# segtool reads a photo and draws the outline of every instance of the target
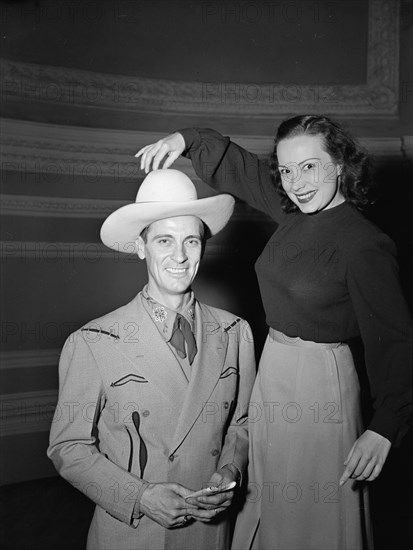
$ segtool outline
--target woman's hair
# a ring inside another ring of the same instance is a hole
[[[280,174],[278,169],[277,146],[283,140],[303,135],[320,136],[324,143],[325,150],[331,157],[335,163],[341,166],[340,183],[340,190],[346,201],[352,204],[360,210],[366,207],[371,201],[369,197],[371,189],[370,170],[371,162],[367,151],[348,133],[336,123],[324,116],[318,115],[303,115],[288,119],[279,126],[274,142],[274,147],[270,160],[270,172],[277,189],[281,196],[282,209],[286,212],[292,212],[298,210],[297,206],[291,201],[282,186]]]

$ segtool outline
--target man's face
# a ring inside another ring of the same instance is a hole
[[[188,291],[197,273],[202,251],[202,244],[203,228],[201,220],[194,216],[180,216],[165,219],[154,222],[148,227],[146,242],[139,236],[137,241],[138,255],[141,259],[146,259],[148,274],[148,290],[152,297],[165,304],[165,298],[172,295],[183,295]]]

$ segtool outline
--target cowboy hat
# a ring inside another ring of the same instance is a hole
[[[125,205],[109,215],[102,225],[100,234],[102,242],[107,246],[121,252],[131,253],[130,243],[134,243],[143,230],[152,223],[161,219],[179,216],[195,216],[201,219],[209,230],[211,236],[219,232],[227,223],[233,211],[235,201],[231,195],[223,194],[198,200],[196,189],[192,181],[182,172],[172,169],[163,169],[150,172],[143,181],[138,191],[135,203]]]

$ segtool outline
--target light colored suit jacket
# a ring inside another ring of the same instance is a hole
[[[196,491],[204,485],[215,471],[226,464],[233,464],[242,472],[246,466],[248,451],[247,419],[249,399],[255,375],[254,349],[249,325],[230,313],[195,302],[197,352],[189,381],[172,350],[162,338],[152,319],[143,306],[139,294],[132,302],[90,323],[70,336],[64,346],[59,367],[59,399],[51,431],[48,455],[61,475],[97,504],[88,537],[88,549],[185,550],[225,549],[230,545],[227,514],[219,515],[214,523],[193,522],[182,528],[166,529],[147,517],[132,518],[133,510],[148,482],[176,482]]]

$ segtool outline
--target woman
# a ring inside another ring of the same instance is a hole
[[[392,443],[398,443],[406,431],[410,404],[411,341],[407,335],[411,320],[399,285],[394,243],[358,211],[369,203],[368,157],[356,141],[339,126],[326,117],[308,115],[295,117],[282,123],[277,132],[270,166],[213,130],[189,129],[171,135],[138,151],[143,169],[157,168],[166,155],[165,169],[183,153],[190,158],[199,177],[214,188],[231,193],[273,217],[280,224],[255,264],[269,328],[251,400],[254,416],[250,420],[250,459],[246,502],[237,520],[233,549],[250,548],[264,550],[353,550],[372,547],[366,484],[379,475]],[[361,422],[359,382],[348,343],[358,336],[362,338],[374,409],[373,418],[364,433]]]

